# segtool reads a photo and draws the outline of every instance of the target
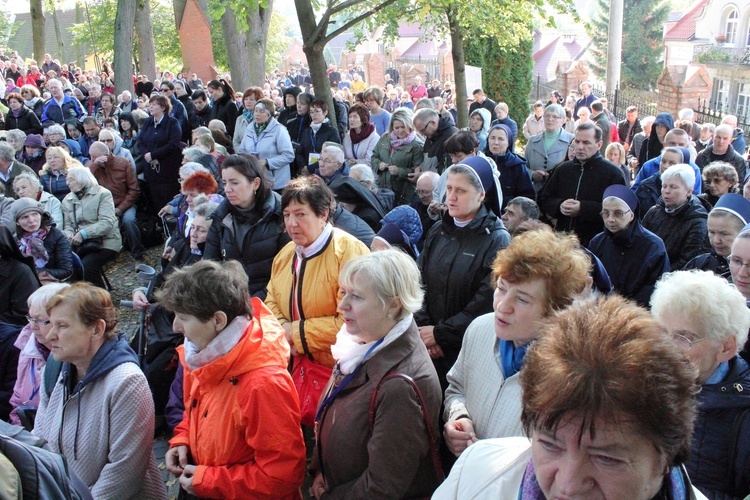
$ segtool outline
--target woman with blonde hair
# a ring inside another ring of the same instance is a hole
[[[34,85],[26,84],[21,87],[20,92],[21,96],[23,97],[25,106],[32,110],[37,116],[37,117],[41,119],[42,111],[44,106],[44,102],[38,89]]]
[[[626,157],[626,153],[624,147],[618,142],[611,142],[605,150],[605,158],[619,168],[623,173],[627,185],[630,186],[633,180],[633,174],[629,168],[625,163]]]
[[[56,197],[60,202],[70,191],[66,182],[67,173],[70,168],[83,166],[79,161],[74,158],[64,149],[58,146],[50,146],[45,153],[46,162],[42,167],[39,173],[39,179],[43,189]]]

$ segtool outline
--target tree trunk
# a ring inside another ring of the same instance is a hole
[[[33,47],[34,59],[37,61],[43,61],[44,59],[46,41],[45,40],[45,18],[42,4],[42,0],[30,0],[30,9],[32,24]]]
[[[327,73],[327,64],[324,56],[325,44],[322,40],[326,34],[326,30],[321,30],[322,34],[315,38],[315,31],[317,27],[314,11],[310,0],[294,0],[303,40],[303,50],[306,56],[315,93],[315,98],[327,101],[329,110],[328,119],[333,127],[337,128],[336,114]]]
[[[265,9],[259,6],[247,19],[249,28],[246,34],[246,45],[248,53],[249,75],[249,85],[258,86],[262,88],[265,82],[266,56],[266,51],[267,41],[273,9],[273,0],[267,0],[267,6]],[[240,91],[247,87],[238,87],[234,86],[235,90]]]
[[[57,14],[57,10],[54,4],[52,4],[51,9],[57,45],[56,48],[55,55],[61,62],[61,64],[64,64],[64,47],[65,45],[59,21],[59,18]]]
[[[134,90],[133,82],[131,77],[132,71],[132,60],[134,29],[134,24],[136,12],[136,2],[129,0],[118,0],[115,20],[114,25],[114,62],[113,62],[115,78],[116,95],[128,89],[132,94]]]
[[[456,94],[454,100],[457,113],[457,128],[464,128],[468,126],[467,89],[466,85],[465,62],[464,45],[463,36],[459,21],[453,10],[449,7],[446,11],[449,25],[452,46],[451,52],[454,69],[455,90]]]
[[[138,61],[139,61],[138,68],[141,73],[145,74],[154,80],[156,72],[155,51],[153,29],[151,18],[150,0],[138,0],[135,16],[135,28],[137,45]]]
[[[251,72],[250,57],[247,44],[249,37],[246,37],[245,33],[238,31],[233,10],[227,5],[224,13],[221,18],[222,25],[226,41],[227,52],[232,80],[232,87],[238,91],[242,91],[252,85],[250,78]]]
[[[83,66],[84,56],[83,43],[75,42],[75,50],[76,64],[79,66]],[[75,8],[75,20],[76,24],[80,24],[84,22],[83,6],[80,0],[76,1]],[[61,65],[66,63],[66,61],[61,60]]]

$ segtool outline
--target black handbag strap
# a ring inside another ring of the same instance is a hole
[[[77,220],[76,211],[76,204],[72,202],[72,212],[74,227],[75,232],[78,233],[79,231]]]
[[[390,373],[381,379],[372,395],[369,410],[369,429],[371,433],[373,429],[376,411],[376,406],[378,394],[381,387],[386,381],[397,378],[402,379],[411,385],[415,392],[423,414],[423,418],[427,432],[429,445],[436,477],[440,483],[445,479],[445,477],[438,449],[438,438],[431,424],[429,412],[426,406],[424,398],[421,391],[413,378],[403,373]]]

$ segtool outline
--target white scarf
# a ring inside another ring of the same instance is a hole
[[[213,339],[209,343],[203,350],[199,350],[192,342],[185,338],[184,347],[185,360],[188,366],[191,370],[195,370],[212,362],[231,351],[238,343],[251,321],[250,317],[244,316],[238,316],[231,322]]]
[[[362,344],[357,337],[349,334],[346,329],[346,324],[343,324],[336,338],[336,342],[331,348],[332,356],[337,360],[340,372],[347,375],[353,371],[362,362],[365,355],[368,351],[377,341]],[[399,321],[386,335],[381,343],[370,352],[370,357],[400,337],[410,326],[413,320],[413,315],[410,313]]]

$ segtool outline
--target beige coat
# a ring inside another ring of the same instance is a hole
[[[71,237],[76,234],[73,213],[74,208],[79,230],[84,230],[86,234],[86,239],[103,237],[103,248],[118,252],[123,248],[112,193],[102,186],[95,185],[88,188],[80,200],[74,193],[68,193],[62,202],[64,223],[63,230],[67,236]]]

